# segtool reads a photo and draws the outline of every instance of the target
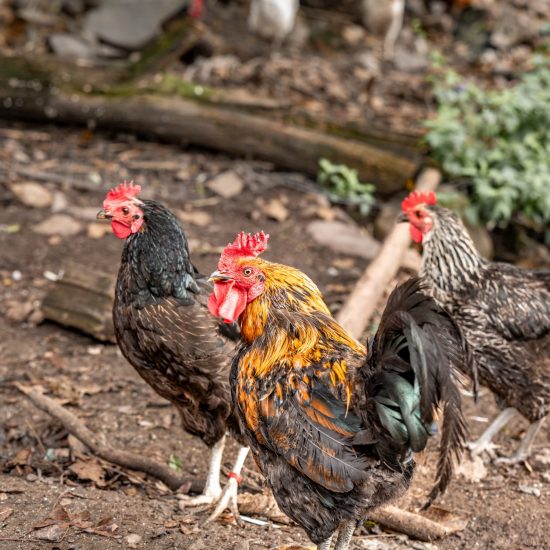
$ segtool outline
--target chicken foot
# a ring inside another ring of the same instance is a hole
[[[186,496],[180,497],[180,507],[193,507],[205,505],[211,505],[219,499],[222,493],[220,482],[220,473],[226,436],[225,435],[212,447],[208,474],[202,494],[194,497]]]
[[[531,423],[527,431],[523,437],[517,450],[511,457],[500,457],[493,461],[497,464],[513,465],[524,462],[530,456],[531,446],[535,439],[537,434],[545,420],[545,416],[537,421]]]
[[[356,527],[356,521],[350,521],[345,523],[340,526],[337,540],[335,545],[334,550],[348,550],[349,545],[354,532]]]
[[[205,522],[206,524],[214,520],[227,508],[232,512],[236,520],[239,521],[239,514],[237,502],[238,487],[240,482],[240,474],[249,451],[249,447],[240,447],[235,463],[232,470],[228,475],[229,479],[218,500],[215,508]]]
[[[330,550],[330,546],[332,538],[332,536],[328,538],[328,539],[317,545],[317,550]]]
[[[492,442],[493,437],[517,414],[515,408],[509,407],[501,411],[501,412],[477,440],[468,444],[468,447],[472,456],[477,456],[485,452],[492,454],[496,446]]]

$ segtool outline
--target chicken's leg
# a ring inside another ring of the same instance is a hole
[[[202,494],[194,497],[185,496],[180,498],[180,506],[182,508],[212,504],[218,500],[222,492],[220,482],[220,472],[225,441],[225,435],[212,447],[208,474],[205,486]]]
[[[485,431],[477,441],[469,443],[468,447],[472,456],[477,456],[484,452],[490,452],[496,447],[492,442],[493,437],[516,415],[516,409],[510,407],[503,410]]]
[[[514,465],[525,461],[530,455],[531,446],[536,437],[537,434],[545,419],[544,417],[535,422],[531,423],[527,431],[523,437],[517,450],[511,457],[501,457],[493,461],[498,464]]]
[[[330,550],[330,546],[332,538],[332,536],[328,538],[328,539],[317,545],[317,550]]]
[[[354,532],[355,531],[356,523],[355,521],[350,521],[340,526],[336,544],[334,550],[348,550],[349,545]]]
[[[231,472],[230,472],[228,481],[222,493],[214,510],[204,523],[209,523],[215,519],[228,507],[238,521],[239,515],[237,501],[238,486],[240,481],[240,473],[244,464],[247,455],[249,451],[249,447],[240,447],[235,463]]]

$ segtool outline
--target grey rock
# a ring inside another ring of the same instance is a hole
[[[138,50],[144,47],[160,32],[162,23],[182,11],[189,3],[185,0],[143,0],[139,2],[128,0],[111,0],[88,13],[84,22],[84,32],[93,36],[111,45],[129,50]]]
[[[399,70],[406,72],[419,72],[425,70],[428,66],[429,62],[426,54],[412,52],[404,49],[400,48],[396,50],[393,61],[396,68]]]
[[[81,37],[65,33],[52,34],[49,38],[49,43],[50,47],[55,54],[62,57],[81,59],[96,61],[102,58],[119,58],[126,55],[125,51],[110,46],[90,43]]]

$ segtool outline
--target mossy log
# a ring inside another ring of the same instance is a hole
[[[94,271],[86,267],[74,265],[67,268],[62,278],[58,280],[42,302],[42,309],[45,319],[51,320],[63,325],[77,329],[102,341],[115,342],[114,328],[112,318],[112,309],[114,296],[115,276]]]
[[[356,169],[363,180],[377,183],[379,193],[390,193],[403,188],[406,181],[417,171],[421,158],[421,151],[401,136],[369,135],[356,128],[348,128],[324,122],[315,128],[313,122],[302,117],[298,121],[278,112],[251,110],[244,105],[231,102],[231,95],[219,90],[193,95],[195,87],[187,84],[187,95],[181,92],[176,96],[165,96],[166,91],[132,81],[120,80],[120,72],[116,78],[104,78],[111,83],[100,93],[83,93],[91,89],[82,85],[82,74],[71,81],[61,83],[58,76],[54,78],[47,63],[40,64],[0,58],[0,118],[6,118],[76,124],[136,133],[142,136],[187,145],[196,145],[248,158],[255,158],[268,161],[281,168],[316,175],[320,158],[326,158],[335,163],[342,163]],[[93,81],[97,84],[98,77],[95,72]]]

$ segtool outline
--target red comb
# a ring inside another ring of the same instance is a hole
[[[252,256],[256,257],[263,253],[267,247],[267,242],[270,236],[262,231],[253,235],[241,232],[237,235],[233,243],[229,243],[221,254],[228,254],[232,256]]]
[[[203,9],[203,0],[192,0],[190,5],[188,9],[188,13],[192,18],[196,19],[201,17]]]
[[[117,187],[112,188],[107,194],[104,202],[117,202],[126,201],[131,199],[137,196],[141,191],[141,186],[138,185],[134,186],[133,182],[127,182],[125,181]]]
[[[437,199],[435,193],[432,191],[424,192],[416,191],[412,191],[402,202],[401,207],[403,212],[407,212],[412,209],[416,206],[420,204],[424,204],[433,205],[437,203]]]
[[[267,247],[267,242],[270,236],[262,231],[253,235],[241,232],[237,235],[233,243],[229,243],[222,252],[219,264],[220,267],[227,262],[230,262],[239,257],[258,257]]]

